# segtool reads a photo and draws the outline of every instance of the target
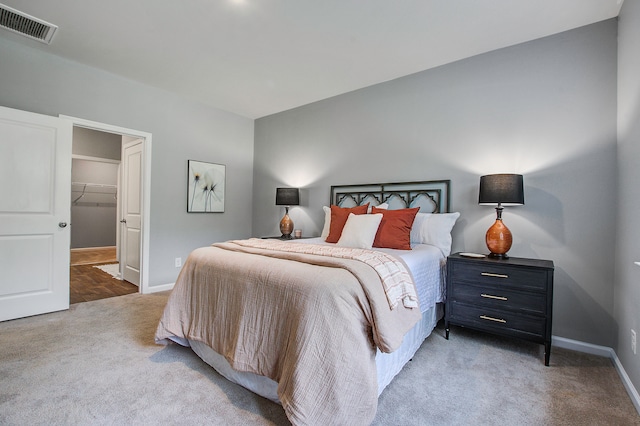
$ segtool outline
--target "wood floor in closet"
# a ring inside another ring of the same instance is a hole
[[[74,250],[71,251],[70,282],[70,304],[102,299],[112,297],[124,295],[138,292],[138,287],[127,281],[115,279],[109,274],[93,266],[117,262],[115,247],[102,248]]]

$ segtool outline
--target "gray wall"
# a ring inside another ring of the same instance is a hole
[[[115,134],[79,127],[73,128],[73,137],[72,154],[115,160],[120,160],[121,156],[122,136]]]
[[[616,253],[615,316],[616,324],[616,343],[614,348],[627,373],[635,385],[637,390],[640,385],[640,351],[635,356],[631,350],[631,328],[640,333],[640,268],[632,263],[640,260],[640,223],[638,219],[640,207],[640,119],[640,1],[627,1],[623,4],[619,19],[618,90],[618,196],[619,200],[617,212],[618,226]]]
[[[152,133],[153,137],[152,148],[150,242],[149,282],[151,286],[174,282],[179,271],[174,265],[174,257],[185,258],[192,249],[222,240],[251,236],[253,148],[253,120],[200,104],[151,87],[128,80],[48,54],[45,46],[28,40],[18,43],[0,37],[0,105],[12,108],[55,116],[62,114]],[[226,212],[219,214],[186,214],[187,159],[226,164]]]
[[[611,20],[493,52],[256,120],[255,130],[253,231],[257,235],[275,235],[284,210],[274,205],[276,186],[301,186],[301,206],[292,208],[289,216],[306,235],[319,235],[323,219],[321,207],[329,202],[329,187],[334,184],[441,179],[452,179],[452,208],[462,214],[454,230],[454,250],[485,252],[484,234],[495,219],[494,208],[477,205],[479,175],[512,171],[525,175],[525,206],[506,208],[503,218],[515,237],[510,255],[549,259],[555,261],[554,335],[607,346],[613,345],[613,286],[615,219],[611,213],[616,201],[616,80],[617,20]]]

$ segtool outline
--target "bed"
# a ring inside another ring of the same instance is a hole
[[[332,186],[330,206],[324,207],[325,225],[320,238],[284,241],[270,239],[256,239],[229,241],[193,250],[184,264],[158,326],[155,338],[158,344],[176,343],[188,347],[226,378],[282,405],[291,423],[297,425],[370,424],[375,416],[378,396],[412,357],[443,315],[445,261],[451,247],[451,230],[459,214],[449,212],[449,180],[400,183]]]

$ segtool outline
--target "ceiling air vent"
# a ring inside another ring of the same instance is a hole
[[[33,17],[29,15],[11,8],[0,3],[0,27],[7,29],[47,44],[50,44],[58,27],[45,21]]]

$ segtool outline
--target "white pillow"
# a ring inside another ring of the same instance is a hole
[[[325,241],[330,231],[331,213],[331,208],[323,205],[323,210],[325,214],[325,217],[323,229],[321,233],[321,238]],[[389,204],[383,203],[375,207],[382,209],[387,209]],[[372,209],[371,204],[368,209],[368,213],[371,213]]]
[[[444,256],[448,256],[451,251],[451,246],[452,242],[451,231],[457,220],[460,215],[459,211],[454,213],[438,213],[434,214],[426,213],[418,213],[415,218],[411,231],[410,236],[411,243],[428,244],[438,247],[442,252]]]
[[[336,246],[369,249],[371,249],[379,226],[383,216],[381,213],[375,214],[369,214],[357,215],[350,213],[339,240],[336,244]]]
[[[326,241],[327,235],[328,237],[330,231],[331,211],[330,207],[324,206],[323,205],[323,210],[325,214],[325,217],[323,229],[321,233],[321,238]]]
[[[388,209],[389,205],[388,203],[383,203],[376,206],[375,207],[379,209]],[[373,206],[370,203],[368,209],[367,213],[370,214],[371,214]]]

